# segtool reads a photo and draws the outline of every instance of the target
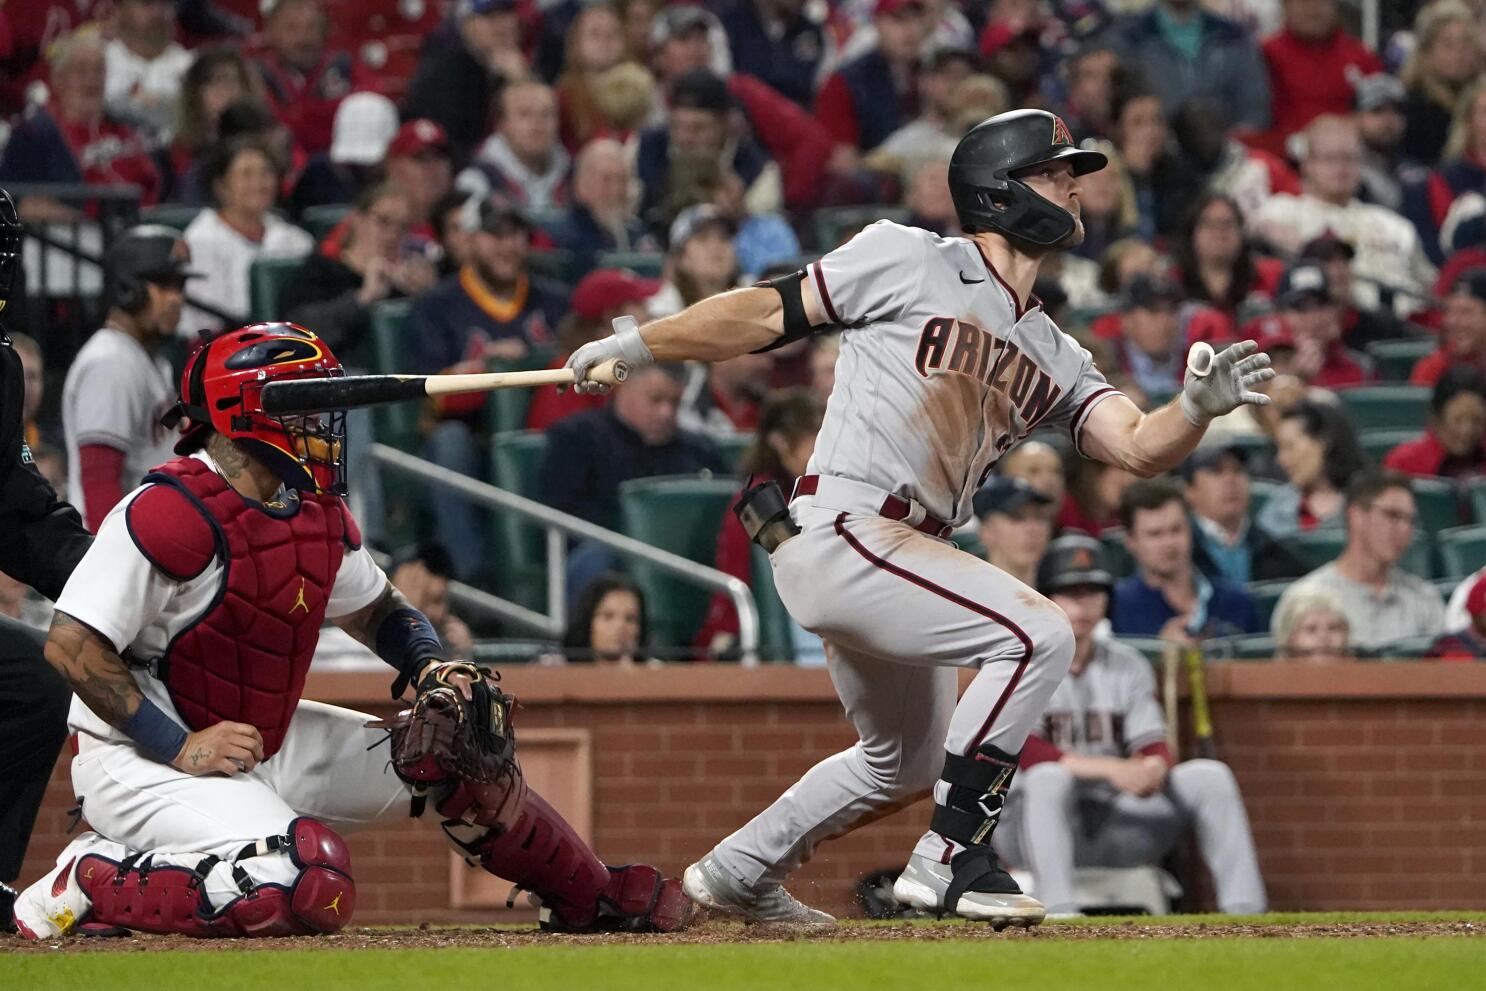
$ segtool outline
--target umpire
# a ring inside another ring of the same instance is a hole
[[[13,929],[12,908],[16,892],[3,882],[17,878],[35,817],[66,734],[70,691],[42,655],[46,635],[0,615],[0,930]],[[55,600],[92,540],[75,509],[61,501],[38,471],[23,438],[24,387],[21,359],[0,327],[0,571]],[[11,196],[0,188],[0,311],[10,297],[19,265],[22,231]]]

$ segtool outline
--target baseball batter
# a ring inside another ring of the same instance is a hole
[[[778,592],[796,621],[825,639],[831,674],[860,742],[816,765],[782,797],[686,871],[684,890],[702,905],[757,920],[829,923],[833,919],[792,899],[781,883],[824,840],[932,789],[935,813],[894,891],[905,904],[1005,925],[1038,923],[1045,908],[1021,891],[996,859],[990,840],[1026,737],[1070,667],[1074,640],[1063,612],[1034,590],[944,539],[971,514],[971,497],[1006,451],[1035,428],[1067,428],[1079,452],[1148,476],[1173,467],[1195,447],[1211,419],[1244,404],[1268,401],[1250,388],[1274,374],[1252,342],[1193,355],[1182,396],[1148,415],[1104,381],[1088,353],[1049,321],[1031,291],[1042,257],[1080,243],[1079,176],[1104,167],[1104,155],[1074,148],[1062,120],[1044,111],[1021,110],[988,119],[962,138],[949,165],[949,182],[965,238],[950,238],[879,221],[804,271],[704,300],[674,316],[585,345],[568,360],[579,381],[600,361],[718,360],[843,328],[836,380],[808,474],[796,485],[790,510],[800,532],[771,555]],[[955,667],[978,672],[957,705]]]
[[[59,598],[45,656],[76,692],[70,722],[79,740],[71,781],[93,829],[67,846],[51,872],[22,893],[15,906],[16,925],[27,938],[54,938],[87,924],[93,932],[136,929],[201,936],[262,936],[335,932],[349,922],[356,898],[350,856],[341,833],[435,806],[448,837],[469,862],[518,884],[538,897],[550,929],[675,929],[687,918],[680,886],[645,864],[607,868],[557,813],[523,782],[509,726],[509,700],[474,665],[450,660],[427,618],[407,603],[372,560],[345,505],[344,417],[271,416],[262,412],[261,388],[273,380],[340,375],[340,363],[314,334],[290,324],[259,324],[217,337],[194,353],[184,370],[176,414],[190,423],[175,453],[109,513]],[[415,684],[415,704],[386,731],[363,714],[301,699],[322,621],[329,617],[397,670],[393,699]]]

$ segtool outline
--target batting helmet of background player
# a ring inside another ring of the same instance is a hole
[[[286,322],[254,324],[208,338],[188,358],[182,376],[179,401],[162,419],[168,427],[187,419],[188,425],[174,451],[186,456],[204,445],[211,430],[230,438],[273,471],[289,488],[345,495],[345,412],[316,415],[275,415],[264,413],[260,394],[267,383],[292,379],[339,377],[345,370],[326,344],[308,329]]]
[[[191,258],[190,249],[179,231],[161,224],[145,224],[128,229],[114,241],[108,252],[106,264],[110,303],[129,314],[136,314],[145,307],[149,300],[146,283],[183,283],[202,274],[190,268]]]
[[[1099,541],[1089,536],[1076,534],[1059,538],[1050,544],[1039,566],[1037,576],[1038,591],[1045,595],[1076,587],[1097,587],[1109,592],[1115,583],[1109,571],[1104,550]]]
[[[1105,154],[1076,148],[1062,118],[1042,110],[1022,109],[999,114],[973,127],[958,143],[948,166],[948,183],[961,228],[967,235],[988,230],[1005,236],[1013,243],[1044,249],[1056,247],[1076,230],[1075,216],[1035,192],[1019,179],[1033,167],[1057,161],[1068,161],[1077,176],[1103,169],[1107,163]]]

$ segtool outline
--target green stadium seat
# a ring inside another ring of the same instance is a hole
[[[370,311],[372,371],[379,374],[407,374],[408,334],[408,320],[411,304],[407,299],[375,303]],[[414,450],[418,436],[418,418],[421,411],[420,403],[405,403],[383,404],[372,408],[373,420],[378,439],[383,443],[405,450]]]
[[[1423,430],[1428,416],[1431,391],[1428,387],[1393,384],[1346,388],[1338,390],[1337,394],[1357,431],[1382,428]]]
[[[1265,479],[1251,478],[1248,514],[1252,521],[1271,496],[1283,486],[1281,482]]]
[[[1166,650],[1170,645],[1168,641],[1153,637],[1123,636],[1114,636],[1114,641],[1137,650],[1151,663],[1159,668]]]
[[[1366,353],[1372,360],[1381,379],[1390,382],[1407,382],[1414,366],[1419,359],[1432,352],[1438,345],[1438,338],[1430,337],[1376,341],[1367,345]]]
[[[529,388],[508,388],[495,390],[490,393],[486,406],[488,423],[492,436],[525,429],[534,390]],[[490,363],[488,370],[492,372],[508,372],[545,369],[552,365],[556,357],[556,350],[549,348],[533,348],[523,357],[514,361]]]
[[[1468,520],[1462,515],[1462,500],[1456,483],[1451,479],[1417,477],[1412,479],[1412,490],[1415,498],[1420,529],[1432,533],[1460,526]]]
[[[1123,528],[1115,527],[1104,530],[1099,539],[1104,548],[1107,562],[1113,576],[1117,581],[1134,573],[1135,565],[1132,557],[1125,544]]]
[[[490,513],[491,539],[495,561],[499,562],[497,583],[499,593],[530,608],[546,609],[546,569],[545,530],[512,513],[497,510]],[[505,434],[491,438],[491,483],[513,493],[535,499],[539,498],[539,476],[543,457],[547,447],[547,437],[541,431],[524,431]]]
[[[1254,600],[1259,618],[1262,626],[1268,627],[1271,622],[1274,610],[1281,596],[1291,583],[1288,579],[1274,581],[1252,582],[1246,584],[1245,589]]]
[[[1467,485],[1466,496],[1473,521],[1477,523],[1486,524],[1486,477],[1476,479]]]
[[[1399,564],[1405,571],[1427,580],[1431,580],[1435,577],[1434,556],[1434,538],[1431,532],[1417,530],[1413,540]]]
[[[598,253],[595,268],[610,268],[627,269],[642,277],[654,279],[660,278],[664,269],[665,255],[659,252],[629,251],[603,251]]]
[[[300,226],[310,233],[318,242],[323,241],[328,234],[337,227],[352,210],[350,204],[327,204],[307,207],[300,215]]]
[[[744,433],[734,433],[729,435],[711,435],[711,438],[720,450],[724,461],[730,468],[733,474],[742,476],[741,464],[743,457],[754,438],[752,434]]]
[[[709,566],[714,565],[717,539],[724,512],[738,492],[738,483],[732,479],[673,477],[635,479],[619,486],[620,531],[634,538]],[[703,619],[711,593],[709,589],[675,578],[640,560],[627,560],[626,566],[646,596],[652,639],[661,646],[684,647],[691,643]]]
[[[1238,660],[1271,660],[1277,655],[1277,647],[1273,639],[1266,633],[1213,638],[1204,642],[1203,647],[1205,659],[1209,661]]]
[[[1340,555],[1346,543],[1346,532],[1342,527],[1291,535],[1282,542],[1312,569],[1334,560]],[[1399,564],[1405,570],[1422,578],[1429,579],[1433,578],[1432,538],[1429,532],[1420,527],[1416,531],[1414,539]]]
[[[959,549],[982,559],[986,558],[988,551],[980,536],[978,525],[967,528],[963,528],[953,531],[950,538]]]
[[[1371,659],[1383,661],[1407,661],[1421,659],[1438,637],[1434,634],[1430,634],[1398,639],[1370,649],[1366,652]]]
[[[140,224],[159,224],[171,227],[179,231],[184,231],[200,212],[202,207],[194,205],[167,203],[153,206],[140,210]]]
[[[270,321],[284,319],[280,301],[285,290],[298,276],[304,266],[305,260],[303,256],[263,258],[252,262],[249,273],[250,320],[255,321]]]
[[[1452,527],[1434,534],[1441,566],[1439,574],[1441,578],[1459,582],[1486,564],[1486,525]]]
[[[1400,444],[1418,439],[1420,431],[1412,428],[1398,429],[1371,429],[1361,432],[1358,439],[1365,454],[1371,459],[1380,464],[1389,452]]]
[[[525,215],[530,222],[537,227],[549,231],[560,225],[568,218],[568,208],[563,206],[553,206],[535,209],[527,207],[524,211]]]
[[[526,264],[529,272],[565,284],[571,284],[574,280],[574,258],[571,252],[560,249],[550,249],[548,250],[533,251],[528,255]]]
[[[884,219],[907,224],[912,212],[907,208],[895,205],[879,204],[869,205],[833,207],[816,209],[813,219],[817,244],[822,253],[829,252],[872,223]]]
[[[757,545],[751,545],[751,585],[760,620],[760,660],[789,663],[794,660],[792,620],[777,593],[767,552]]]

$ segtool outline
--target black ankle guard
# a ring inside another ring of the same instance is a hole
[[[982,745],[970,757],[947,752],[942,779],[951,785],[946,804],[936,804],[930,828],[941,835],[966,847],[980,846],[987,843],[997,822],[1018,763],[1019,755],[1008,754],[990,745]]]

